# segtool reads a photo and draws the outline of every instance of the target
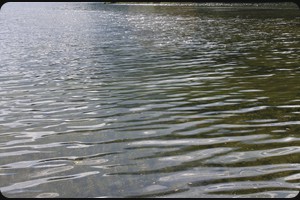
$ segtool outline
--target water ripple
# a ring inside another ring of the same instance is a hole
[[[44,2],[40,3],[8,3],[1,6],[0,31],[0,93],[1,97],[0,106],[0,191],[8,197],[48,198],[55,197],[189,197],[217,198],[246,197],[293,197],[299,189],[300,172],[299,159],[299,116],[300,112],[299,81],[299,12],[295,5],[287,3],[279,4],[181,4],[174,3],[148,4],[120,4]]]

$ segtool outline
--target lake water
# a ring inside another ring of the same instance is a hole
[[[7,3],[1,9],[0,18],[0,191],[7,197],[220,197],[295,197],[300,191],[300,11],[295,4],[116,4],[90,3]]]

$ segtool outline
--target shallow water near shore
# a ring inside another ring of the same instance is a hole
[[[91,3],[5,3],[0,10],[0,190],[6,197],[58,198],[75,197],[216,197],[220,198],[237,197],[296,197],[300,189],[300,11],[295,4],[115,4]]]

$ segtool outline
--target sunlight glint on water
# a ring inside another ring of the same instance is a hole
[[[300,148],[299,144],[300,116],[300,55],[300,12],[294,4],[142,4],[64,3],[7,3],[0,10],[0,25],[0,191],[7,197],[37,197],[41,198],[64,197],[231,197],[294,197],[299,193],[300,169]]]

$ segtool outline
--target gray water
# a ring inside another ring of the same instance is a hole
[[[299,193],[300,184],[300,10],[293,4],[114,4],[92,3],[7,3],[1,9],[0,18],[0,191],[7,197],[208,197],[294,197]]]

